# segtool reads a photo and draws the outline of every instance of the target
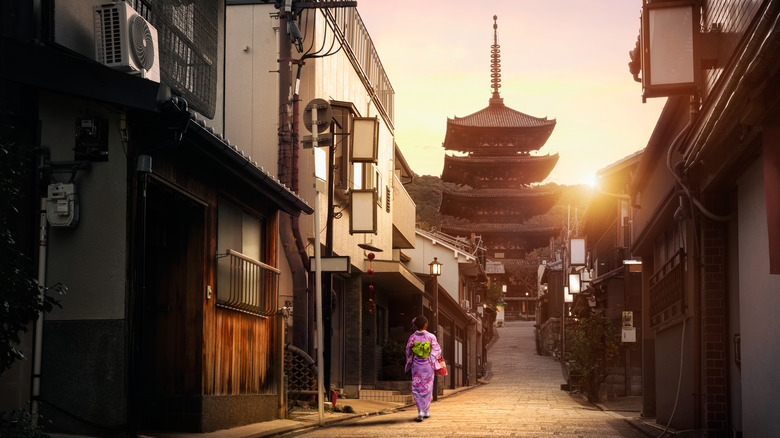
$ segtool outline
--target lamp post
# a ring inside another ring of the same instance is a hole
[[[437,256],[429,265],[429,272],[431,279],[432,288],[433,314],[431,320],[431,324],[433,327],[433,334],[438,337],[438,276],[441,275],[441,268],[442,264],[438,262]],[[433,397],[433,401],[438,401],[438,395],[437,382],[438,378],[434,375]]]

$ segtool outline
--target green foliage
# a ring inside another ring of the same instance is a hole
[[[487,292],[485,299],[486,303],[491,306],[495,308],[497,304],[501,299],[502,291],[501,283],[495,282],[489,280]]]
[[[43,428],[40,424],[42,417],[38,418],[38,424],[35,423],[33,415],[28,410],[22,409],[18,409],[11,412],[0,412],[0,437],[38,438],[50,437],[43,432]]]
[[[620,346],[620,333],[614,323],[608,318],[598,314],[592,313],[566,326],[566,359],[572,362],[573,366],[572,374],[578,374],[582,376],[583,388],[587,394],[590,401],[598,401],[598,391],[601,384],[605,379],[613,362],[618,355]]]
[[[430,231],[432,228],[441,229],[441,219],[439,213],[443,190],[457,191],[461,189],[458,185],[443,182],[439,177],[428,175],[415,175],[412,183],[405,185],[407,191],[415,203],[416,207],[417,222],[419,227],[424,230]]]
[[[40,312],[52,310],[53,306],[60,304],[53,298],[46,295],[42,297],[33,275],[33,263],[23,252],[15,240],[10,224],[19,211],[17,204],[24,196],[23,188],[27,179],[27,172],[31,158],[23,148],[17,147],[13,140],[13,130],[10,123],[0,123],[0,277],[3,281],[0,291],[0,374],[6,371],[15,361],[24,359],[23,353],[17,348],[21,341],[19,333],[26,332],[30,323],[36,321]],[[57,287],[61,291],[65,288]]]

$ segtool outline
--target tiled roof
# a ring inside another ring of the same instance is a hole
[[[471,224],[463,226],[451,226],[443,225],[442,228],[447,230],[448,233],[453,234],[463,233],[465,232],[469,234],[473,233],[477,234],[484,233],[493,233],[497,232],[502,233],[518,233],[541,234],[557,235],[560,231],[560,227],[531,227],[516,223],[498,224]]]
[[[519,155],[487,156],[465,156],[445,155],[445,162],[471,164],[487,164],[494,165],[517,164],[533,164],[558,160],[559,154],[551,155]]]
[[[472,114],[462,117],[448,118],[448,124],[473,127],[507,128],[552,126],[556,124],[556,119],[540,118],[531,116],[508,107],[500,103],[491,103],[489,106]]]
[[[186,132],[196,134],[219,154],[226,158],[238,168],[247,173],[269,193],[275,195],[281,200],[280,207],[288,213],[296,215],[300,212],[308,214],[314,213],[312,207],[275,177],[260,166],[235,145],[231,144],[229,140],[224,138],[211,127],[206,124],[205,120],[198,118],[195,113],[186,109],[186,102],[178,103],[176,96],[171,100],[180,110],[189,113],[190,125]]]

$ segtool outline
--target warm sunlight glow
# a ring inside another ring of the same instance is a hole
[[[501,47],[501,95],[507,107],[535,117],[556,119],[557,124],[546,144],[535,154],[542,155],[560,153],[560,159],[544,183],[589,184],[593,172],[645,147],[666,99],[652,99],[643,105],[641,85],[633,80],[627,65],[639,33],[640,1],[600,0],[598,9],[589,2],[563,2],[559,0],[497,0],[490,3],[490,8],[477,13],[470,2],[453,2],[431,14],[409,14],[419,8],[419,1],[399,0],[391,2],[360,2],[358,10],[367,27],[395,92],[394,124],[395,140],[413,171],[419,175],[442,175],[445,151],[442,147],[447,118],[467,116],[486,107],[491,96],[490,69],[490,49],[493,42],[493,14],[498,16],[498,41]],[[566,14],[560,13],[565,3]]]

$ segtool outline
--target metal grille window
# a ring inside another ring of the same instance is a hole
[[[211,119],[215,115],[217,95],[217,63],[220,1],[214,0],[183,1],[179,0],[128,0],[135,10],[154,25],[158,31],[160,51],[160,67],[161,79],[177,94],[185,98],[190,108]]]
[[[684,301],[684,251],[680,250],[663,265],[650,279],[650,319],[651,327],[655,328],[663,323],[683,315]]]

